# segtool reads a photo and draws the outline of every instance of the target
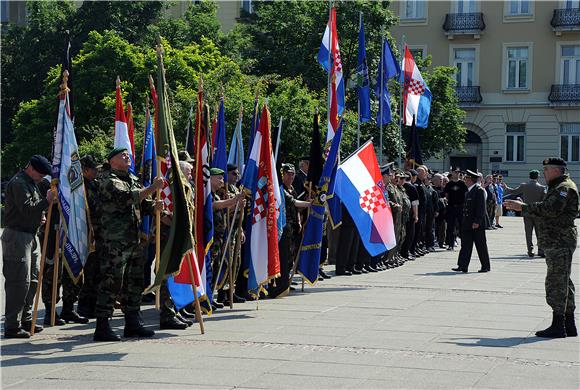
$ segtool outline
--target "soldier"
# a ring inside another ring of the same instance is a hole
[[[304,209],[309,207],[310,203],[305,201],[298,200],[296,191],[292,185],[296,174],[293,164],[282,164],[281,172],[282,178],[282,188],[285,201],[286,213],[286,223],[279,243],[280,261],[280,277],[276,278],[270,285],[269,294],[271,298],[287,295],[290,285],[290,272],[296,259],[301,239],[300,235],[301,227],[301,222],[299,213],[297,209]]]
[[[387,195],[389,204],[391,208],[394,226],[396,231],[399,224],[400,224],[401,204],[400,196],[395,186],[392,181],[394,174],[389,164],[385,166],[381,167],[381,172]],[[397,255],[400,245],[395,232],[395,237],[397,242],[397,246],[388,251],[383,260],[388,264],[393,264],[396,255]],[[378,264],[381,269],[385,269],[387,266],[382,264],[382,262]]]
[[[436,173],[433,177],[432,181],[434,190],[437,192],[439,200],[438,200],[436,209],[437,213],[437,217],[435,217],[435,234],[439,248],[444,248],[446,224],[445,219],[445,211],[447,204],[447,200],[444,195],[443,175]]]
[[[447,200],[446,217],[447,228],[446,235],[448,250],[454,250],[456,238],[456,228],[461,225],[461,219],[465,195],[467,191],[467,187],[464,182],[460,180],[460,168],[455,168],[451,174],[452,175],[450,181],[444,186],[444,195]]]
[[[578,217],[579,205],[578,191],[575,184],[566,173],[566,163],[562,158],[553,157],[543,160],[544,177],[548,187],[547,194],[542,202],[528,203],[512,200],[506,200],[505,204],[509,209],[522,212],[523,217],[536,217],[539,241],[546,255],[547,273],[545,282],[546,296],[546,301],[553,311],[552,324],[547,329],[536,332],[536,336],[549,338],[576,337],[577,333],[574,316],[575,307],[574,286],[570,277],[571,273],[572,256],[577,244],[577,230],[574,219]]]
[[[47,159],[39,155],[33,155],[27,166],[10,180],[6,188],[5,197],[5,208],[3,221],[5,228],[2,234],[3,272],[5,279],[5,338],[29,338],[32,325],[32,306],[37,285],[38,272],[39,242],[36,234],[40,225],[43,214],[53,199],[53,192],[42,194],[37,185],[44,176],[51,173],[51,168]],[[43,328],[35,325],[35,332],[40,332]]]
[[[528,204],[540,202],[544,199],[546,188],[547,187],[538,183],[539,171],[537,170],[531,170],[529,173],[530,180],[526,183],[522,183],[517,187],[512,189],[504,183],[502,183],[506,194],[522,195],[524,203]],[[528,257],[534,257],[532,233],[535,229],[536,238],[538,245],[538,256],[545,257],[543,250],[539,244],[538,232],[536,218],[529,216],[523,216],[525,233]]]
[[[125,320],[124,337],[152,337],[154,332],[144,327],[140,314],[141,298],[143,290],[144,260],[139,242],[140,237],[138,216],[140,212],[153,214],[154,210],[163,210],[163,201],[153,201],[147,198],[163,187],[163,179],[159,178],[155,179],[152,185],[146,188],[142,188],[137,178],[128,172],[132,161],[126,148],[119,147],[112,150],[108,156],[108,168],[99,183],[97,212],[100,219],[97,236],[101,240],[102,252],[100,271],[101,280],[98,287],[96,309],[97,322],[94,337],[94,341],[120,341],[120,337],[114,333],[109,324],[109,318],[113,315],[115,299],[122,289],[126,299],[124,307]]]
[[[95,318],[95,308],[97,296],[96,292],[98,287],[99,263],[98,249],[95,245],[95,251],[91,252],[88,257],[83,269],[84,279],[78,295],[78,304],[77,311],[79,315],[88,318]],[[96,159],[91,155],[86,155],[81,160],[83,171],[85,189],[91,224],[93,226],[93,242],[99,241],[94,235],[98,230],[97,226],[100,219],[96,213],[97,197],[97,186],[98,165]]]
[[[425,226],[423,234],[423,241],[428,252],[435,252],[435,241],[434,228],[435,220],[438,215],[438,209],[437,209],[439,198],[438,194],[431,184],[427,173],[429,172],[427,166],[423,166],[418,169],[423,170],[425,173],[422,180],[424,185],[426,197],[426,209]]]
[[[412,175],[410,171],[404,175],[404,182],[403,186],[411,203],[411,207],[405,230],[406,234],[401,249],[401,255],[408,260],[415,260],[416,256],[411,251],[412,244],[414,240],[415,230],[415,224],[419,222],[418,214],[419,196],[416,188],[411,181]]]
[[[398,243],[397,248],[398,254],[397,252],[396,262],[393,266],[398,266],[403,265],[406,259],[402,256],[401,251],[402,246],[406,239],[406,225],[410,217],[412,207],[411,202],[407,194],[403,185],[405,181],[405,173],[399,171],[396,175],[397,181],[397,185],[396,190],[398,191],[401,201],[401,206],[400,222],[398,228],[398,232],[397,241]]]
[[[212,270],[212,287],[215,291],[215,286],[218,281],[218,276],[220,264],[223,254],[226,239],[227,229],[227,216],[226,209],[233,209],[238,201],[240,203],[240,207],[244,207],[244,195],[241,193],[229,199],[221,199],[226,197],[224,183],[224,170],[217,168],[210,168],[210,174],[211,188],[213,201],[212,203],[213,213],[214,233],[213,242],[211,246]],[[212,301],[212,306],[213,310],[225,307],[220,301],[226,300],[224,292],[220,288],[220,299]],[[227,267],[225,261],[222,267]],[[226,272],[223,268],[222,273]]]

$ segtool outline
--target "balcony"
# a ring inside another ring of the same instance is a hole
[[[555,9],[552,16],[551,25],[553,30],[557,36],[561,36],[563,31],[580,31],[580,8],[570,8],[566,9]]]
[[[456,95],[458,99],[460,106],[467,106],[480,104],[482,101],[482,97],[480,91],[480,86],[456,86]]]
[[[459,13],[447,14],[445,20],[443,27],[447,36],[450,40],[454,38],[455,35],[473,35],[475,39],[479,39],[482,31],[486,28],[482,13],[478,12],[476,13]]]
[[[551,103],[551,106],[567,107],[572,106],[580,106],[580,84],[558,84],[556,85],[552,85],[550,93],[548,99]]]

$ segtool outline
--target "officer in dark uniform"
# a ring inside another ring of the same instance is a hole
[[[293,185],[295,190],[298,195],[298,199],[304,200],[308,197],[308,192],[305,186],[307,179],[308,172],[309,168],[309,156],[305,156],[300,158],[299,163],[299,169],[295,176],[294,183]]]
[[[447,250],[453,250],[455,246],[456,228],[461,225],[461,219],[465,195],[467,188],[466,184],[460,180],[460,168],[455,168],[452,173],[452,176],[449,182],[444,186],[444,195],[447,200],[446,217],[447,226],[446,237],[446,242],[448,246]]]
[[[408,198],[411,203],[411,207],[405,228],[406,236],[401,248],[401,256],[408,260],[415,260],[416,256],[410,251],[414,240],[415,230],[415,225],[419,220],[418,216],[419,196],[416,188],[411,181],[411,173],[407,172],[404,177],[405,181],[403,185]]]
[[[538,337],[557,338],[578,336],[574,318],[575,304],[575,287],[570,277],[571,273],[572,256],[577,244],[577,229],[575,225],[575,220],[578,216],[579,206],[579,198],[577,186],[565,172],[566,162],[560,158],[554,157],[543,160],[544,178],[549,188],[543,201],[527,204],[518,201],[506,200],[505,203],[508,208],[517,211],[522,211],[522,216],[536,218],[538,230],[539,245],[544,249],[547,267],[547,273],[545,281],[546,301],[553,311],[553,317],[552,324],[546,329],[535,333]]]
[[[474,243],[481,263],[481,268],[478,272],[490,272],[490,263],[485,233],[486,229],[489,225],[489,221],[486,215],[485,191],[477,184],[478,174],[467,169],[465,180],[468,190],[465,196],[461,226],[461,249],[459,255],[457,268],[451,269],[454,271],[467,273]]]

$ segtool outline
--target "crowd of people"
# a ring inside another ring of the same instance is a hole
[[[42,299],[46,308],[44,324],[86,323],[96,317],[94,341],[117,341],[121,339],[108,324],[115,308],[121,308],[125,316],[124,337],[151,337],[155,333],[144,325],[141,315],[141,303],[154,297],[142,293],[151,282],[155,233],[165,242],[172,215],[154,195],[163,185],[165,179],[155,178],[150,186],[143,188],[138,178],[130,173],[131,159],[126,148],[115,148],[108,155],[107,161],[101,165],[92,155],[81,158],[86,195],[94,233],[94,250],[86,261],[81,280],[73,281],[60,262],[59,283],[62,287],[63,310],[52,319],[51,314],[56,233],[58,229],[58,205],[50,188],[51,165],[43,156],[33,156],[28,165],[11,180],[6,189],[3,242],[6,307],[5,338],[29,338],[32,326],[35,332],[42,332],[42,326],[32,323],[32,304],[38,281],[39,240],[47,229],[46,265],[43,270]],[[474,244],[481,263],[480,272],[489,272],[491,268],[486,239],[486,230],[499,228],[506,194],[522,195],[526,204],[540,205],[547,189],[538,183],[539,171],[530,171],[530,181],[512,189],[503,183],[501,175],[487,175],[456,167],[449,172],[433,172],[423,164],[410,169],[397,169],[392,163],[381,167],[385,197],[391,208],[397,245],[382,255],[371,257],[360,238],[355,223],[343,205],[342,223],[336,227],[326,220],[319,272],[319,282],[331,277],[322,267],[328,263],[336,265],[336,277],[378,272],[397,267],[440,249],[454,250],[462,240],[455,272],[467,272]],[[214,236],[211,248],[213,275],[212,286],[217,292],[211,305],[214,311],[234,302],[257,299],[247,292],[247,279],[242,260],[244,251],[243,213],[237,214],[231,211],[249,207],[244,191],[238,186],[240,174],[236,165],[228,165],[227,173],[217,167],[209,170],[213,203]],[[307,179],[309,166],[308,158],[301,158],[297,170],[293,164],[283,163],[280,170],[281,188],[285,202],[286,222],[279,242],[280,276],[270,283],[267,289],[267,298],[285,297],[294,288],[292,280],[310,203]],[[159,291],[161,329],[185,329],[194,323],[193,306],[175,307],[165,281]],[[542,234],[541,208],[527,209],[523,202],[513,201],[510,208],[523,213],[529,255],[534,257],[531,233]],[[141,218],[156,212],[161,214],[161,229],[143,240],[140,229]],[[191,183],[195,162],[185,150],[179,153],[179,165],[185,178]],[[561,271],[567,276],[564,299],[571,303],[557,306],[559,311],[573,310],[573,287],[569,267]],[[228,256],[232,275],[228,280],[217,272],[225,252]],[[53,208],[50,226],[46,226],[46,213],[51,204]],[[194,198],[194,188],[188,183],[187,194]],[[538,247],[538,256],[544,256],[548,248]],[[545,166],[559,165],[561,161],[551,160]],[[577,216],[578,198],[576,189],[575,202]],[[547,245],[541,238],[538,245]]]

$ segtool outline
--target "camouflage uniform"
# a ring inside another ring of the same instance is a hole
[[[213,242],[211,246],[212,270],[212,287],[215,288],[218,278],[219,267],[223,254],[227,231],[227,209],[225,208],[218,210],[213,209],[213,215],[214,231]],[[214,203],[223,199],[216,193],[212,193],[212,199]],[[224,261],[223,267],[227,266]],[[222,269],[222,273],[224,273],[225,269]],[[223,194],[223,190],[219,190]]]
[[[232,269],[234,284],[237,279],[239,271],[241,267],[241,241],[238,245],[238,234],[241,227],[240,218],[244,211],[242,207],[238,207],[238,213],[234,221],[234,211],[227,213],[229,226],[235,225],[231,235],[229,248],[228,261],[232,261]],[[236,197],[241,191],[234,184],[227,184],[228,193],[230,198]],[[225,239],[227,239],[226,235]]]
[[[406,225],[410,217],[411,206],[411,202],[405,190],[402,185],[397,185],[397,190],[400,196],[402,209],[400,215],[400,222],[398,226],[396,224],[396,234],[397,246],[399,252],[400,248],[406,237]]]
[[[575,311],[574,286],[570,278],[572,259],[572,255],[577,245],[577,229],[575,225],[575,219],[578,215],[579,205],[578,191],[574,182],[566,174],[550,181],[545,199],[541,202],[522,205],[522,217],[536,217],[538,231],[539,247],[543,247],[546,258],[547,274],[545,281],[546,301],[556,315],[570,315]]]
[[[112,169],[104,174],[98,185],[98,198],[97,213],[100,219],[97,236],[102,241],[96,244],[101,246],[100,280],[97,293],[96,314],[97,318],[107,318],[112,316],[117,295],[122,291],[125,298],[124,312],[138,312],[140,309],[144,275],[144,260],[142,250],[139,244],[140,238],[139,195],[142,188],[137,177],[127,172]],[[144,212],[153,213],[153,201],[145,200],[141,203]]]
[[[396,208],[396,204],[400,204],[400,200],[393,184],[389,182],[386,186],[386,190],[388,197],[388,199],[391,209],[393,221],[394,226],[397,226],[397,220],[400,216],[400,209]],[[391,263],[393,259],[397,252],[397,246],[388,251],[386,255],[386,259]],[[398,247],[398,240],[397,245]]]

